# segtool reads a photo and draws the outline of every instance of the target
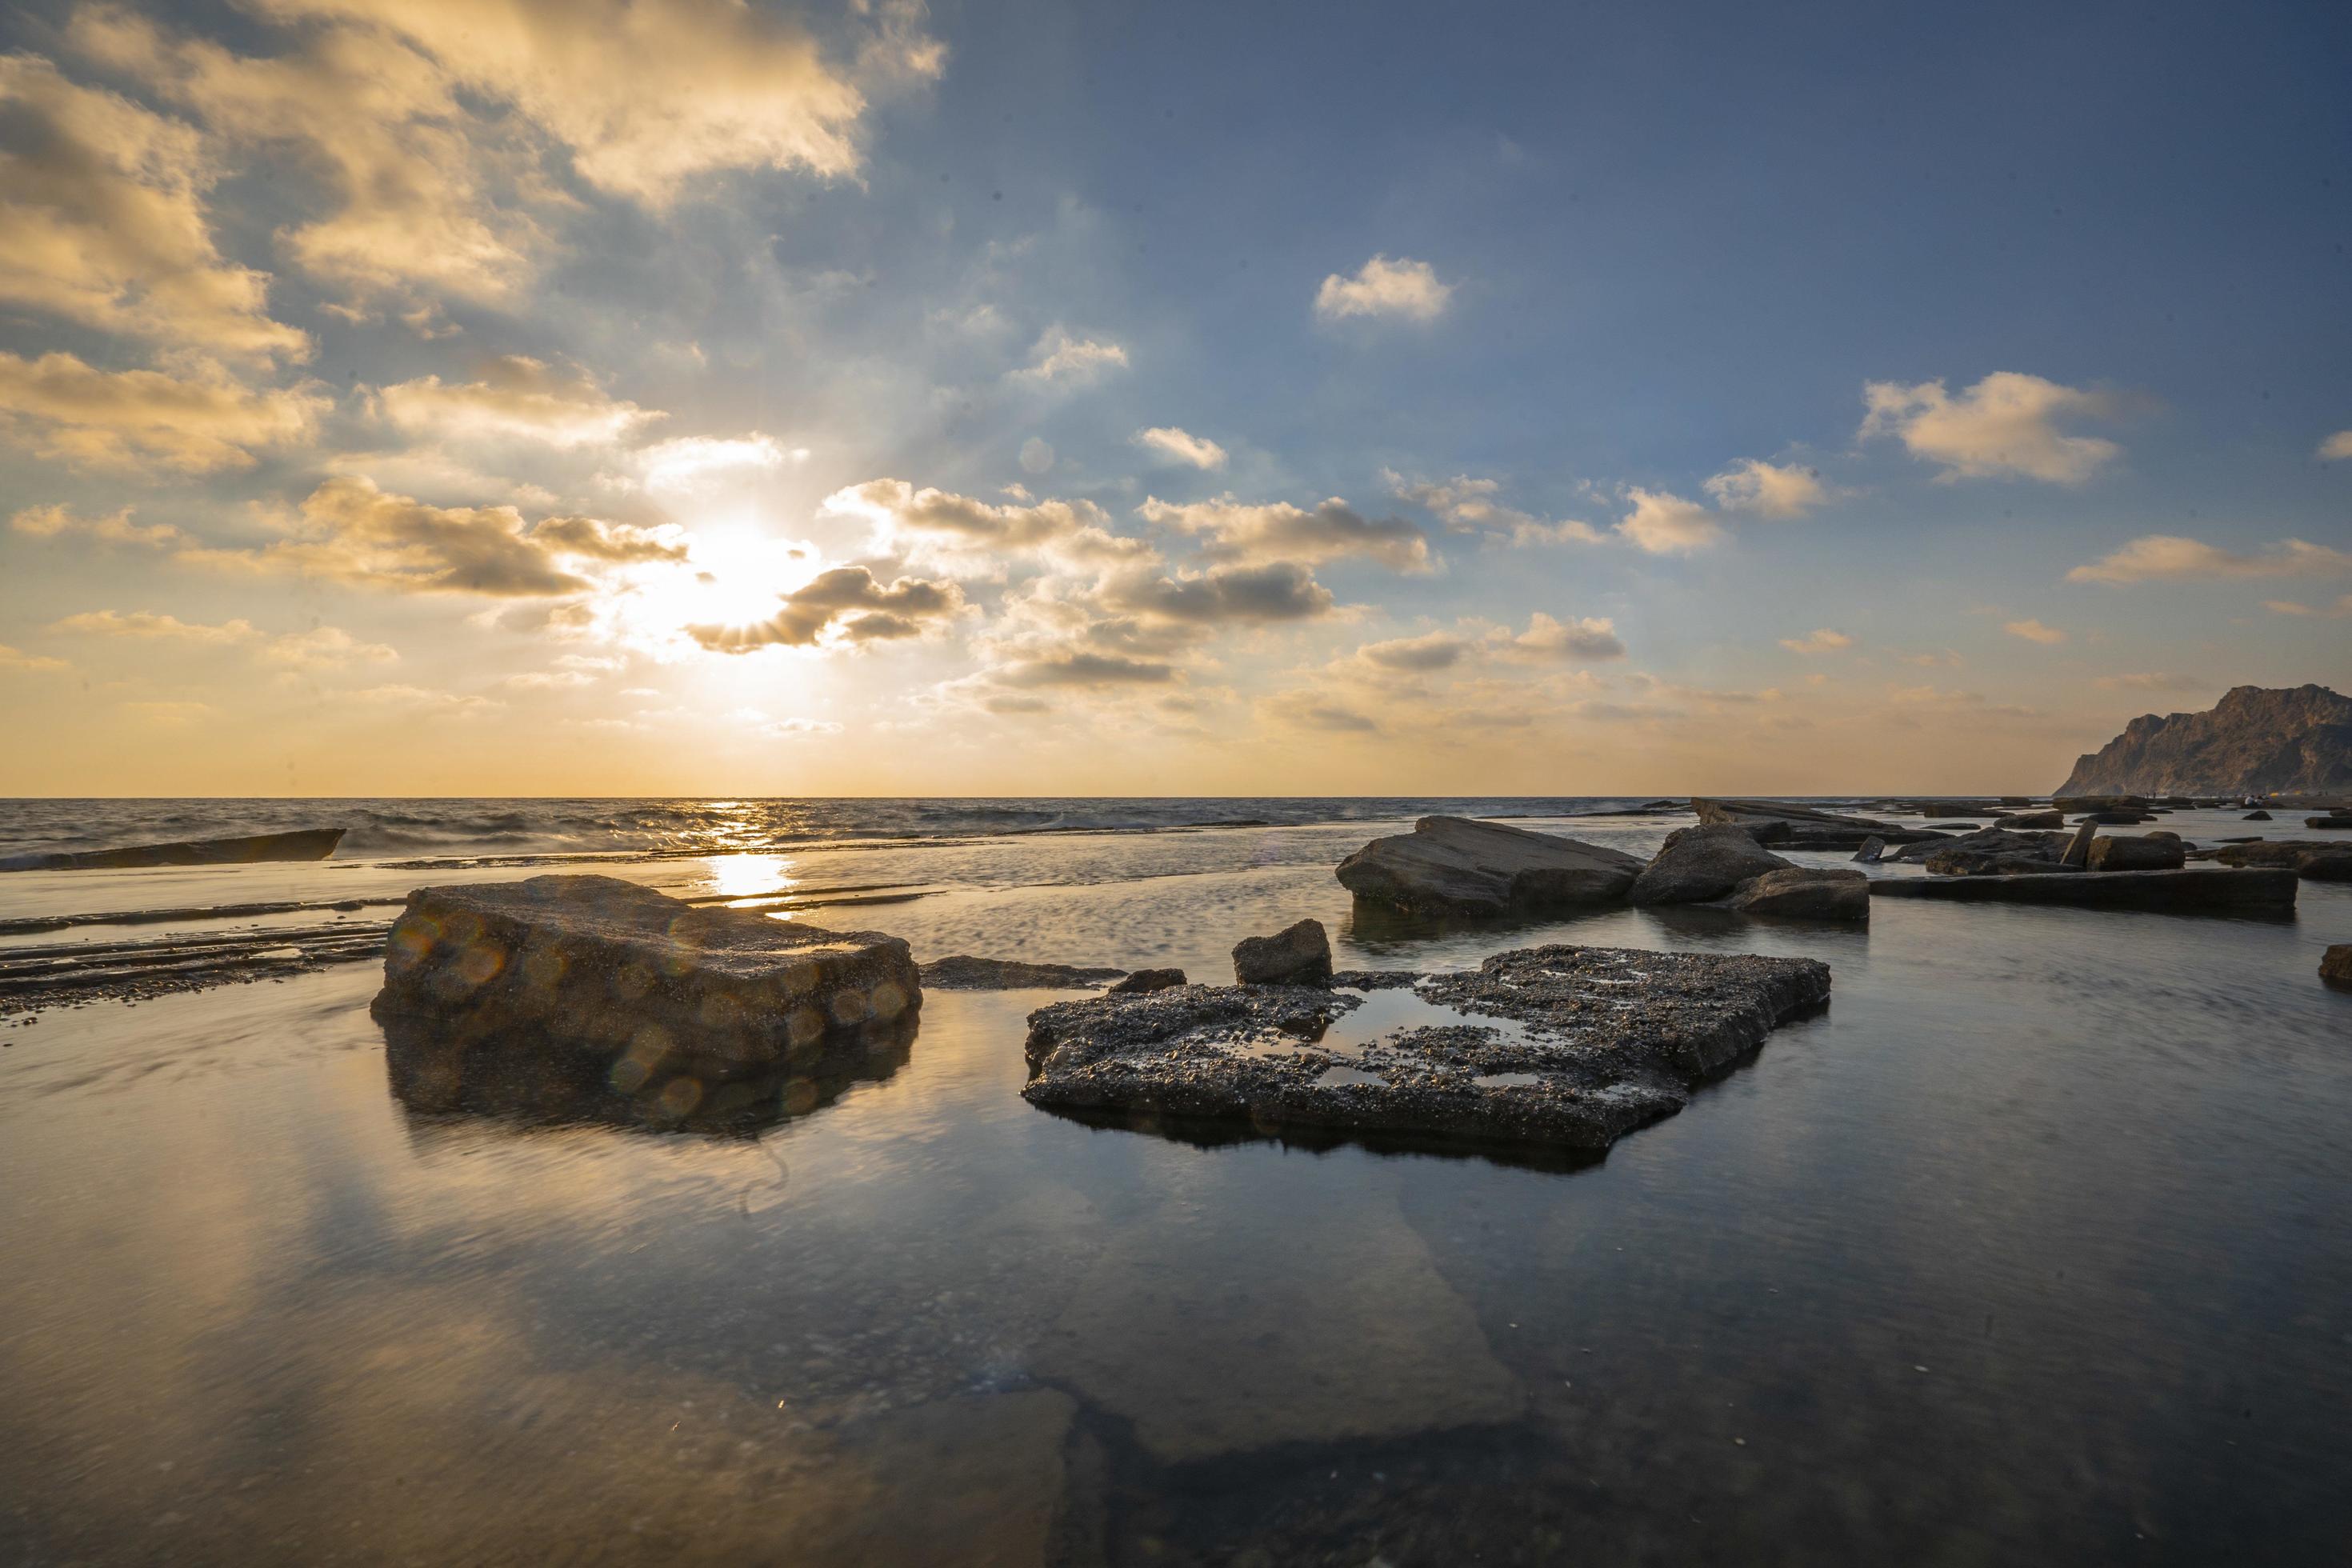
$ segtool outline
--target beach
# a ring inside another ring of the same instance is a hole
[[[973,803],[14,803],[0,850],[64,841],[60,823],[119,841],[361,821],[331,860],[0,879],[0,919],[336,901],[233,923],[381,926],[411,887],[593,868],[688,897],[906,938],[920,961],[955,954],[1230,977],[1235,941],[1317,918],[1343,969],[1453,970],[1542,942],[1824,961],[1835,993],[1661,1120],[1600,1152],[1412,1149],[1239,1127],[1100,1125],[1024,1101],[1025,1016],[1069,992],[927,990],[914,1032],[845,1074],[707,1130],[613,1118],[595,1102],[516,1111],[417,1100],[367,1010],[383,971],[361,961],[179,994],[48,1009],[0,1026],[0,1225],[14,1268],[0,1275],[0,1557],[47,1562],[772,1560],[829,1562],[2094,1561],[2334,1561],[2352,1487],[2352,1249],[2339,1210],[2352,1182],[2352,999],[2316,983],[2320,949],[2352,931],[2352,885],[2305,881],[2294,916],[2266,919],[1875,900],[1865,927],[1669,907],[1465,924],[1356,907],[1331,870],[1349,852],[1433,810],[1496,817],[1646,856],[1688,815],[1643,816],[1626,800]],[[13,932],[5,946],[202,932],[186,920]],[[2197,841],[2300,828],[2180,810],[2160,824]]]

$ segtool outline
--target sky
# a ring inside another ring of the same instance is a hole
[[[2352,15],[2336,5],[1175,5],[669,0],[190,0],[29,6],[0,16],[0,795],[1633,794],[2046,791],[2137,712],[2200,710],[2234,684],[2352,686]]]

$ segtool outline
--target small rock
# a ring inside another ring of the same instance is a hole
[[[2059,829],[2064,826],[2063,813],[2054,810],[2016,813],[1998,818],[1993,825],[1997,828],[2014,831]]]
[[[1655,858],[1633,882],[1629,897],[1635,905],[1707,901],[1726,897],[1745,881],[1769,872],[1794,868],[1792,863],[1763,848],[1746,828],[1726,823],[1683,828],[1669,835]]]
[[[2258,809],[2245,815],[2242,819],[2247,821],[2268,821],[2273,820],[2272,815],[2265,810]]]
[[[1728,907],[1750,914],[1867,922],[1870,918],[1868,879],[1863,873],[1844,868],[1800,867],[1769,872],[1740,883],[1727,902]]]
[[[1331,953],[1325,928],[1317,921],[1307,918],[1272,936],[1245,938],[1232,950],[1237,984],[1328,987],[1332,973]]]
[[[2178,837],[2159,837],[2152,835],[2144,837],[2105,837],[2089,846],[2087,866],[2091,871],[2128,871],[2176,869],[2184,864],[2185,851]]]
[[[1158,968],[1135,971],[1108,988],[1108,994],[1143,994],[1187,984],[1187,975],[1181,968]]]
[[[2331,944],[2325,952],[2319,968],[2320,977],[2329,984],[2352,988],[2352,943]]]

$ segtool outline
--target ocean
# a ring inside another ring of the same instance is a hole
[[[1408,1151],[1240,1127],[1091,1125],[1024,1101],[1025,1015],[1066,993],[929,993],[916,1035],[853,1079],[788,1095],[747,1122],[688,1131],[614,1121],[593,1106],[454,1110],[402,1079],[366,1006],[382,976],[372,963],[144,1000],[101,999],[1,1026],[0,1560],[26,1563],[785,1561],[796,1563],[2340,1562],[2352,1517],[2352,998],[2317,983],[2319,951],[2352,937],[2352,886],[2305,881],[2293,918],[2254,919],[1876,900],[1866,929],[1619,906],[1565,919],[1469,926],[1356,910],[1330,872],[1346,853],[1429,812],[1495,816],[1645,854],[1688,816],[1630,815],[1634,800],[381,801],[0,802],[0,854],[345,825],[336,858],[314,863],[0,875],[0,958],[56,945],[344,921],[363,938],[417,884],[595,868],[698,899],[784,901],[787,919],[902,934],[925,961],[954,953],[1229,976],[1234,941],[1317,917],[1343,967],[1447,969],[1539,942],[1815,957],[1832,967],[1832,1002],[1601,1158]],[[2302,829],[2187,810],[2159,823],[2194,840]]]

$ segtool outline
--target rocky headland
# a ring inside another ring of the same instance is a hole
[[[2326,795],[2352,790],[2352,700],[2313,683],[2294,689],[2233,688],[2204,713],[2145,714],[2130,721],[2121,734],[2096,752],[2083,756],[2056,793],[2060,797],[2134,795]]]

